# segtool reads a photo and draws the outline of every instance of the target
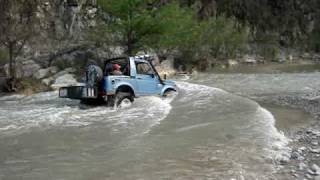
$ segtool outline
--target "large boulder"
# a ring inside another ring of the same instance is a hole
[[[64,86],[73,85],[77,83],[76,79],[75,79],[73,74],[76,70],[73,68],[67,68],[57,73],[57,67],[53,66],[43,70],[44,72],[43,73],[35,78],[42,79],[41,82],[46,85],[49,86],[51,85],[52,88],[56,89],[62,86]],[[49,75],[53,75],[54,76],[49,76]],[[44,75],[46,73],[47,73],[45,76]],[[44,76],[41,78],[39,77]]]
[[[61,87],[75,85],[79,84],[78,83],[73,74],[65,74],[61,76],[60,76],[54,80],[54,82],[51,86],[51,88],[55,89],[59,89]]]
[[[15,67],[16,77],[19,78],[25,78],[32,77],[41,67],[40,65],[36,63],[32,60],[29,60],[25,61],[17,62]],[[9,64],[4,65],[6,76],[9,76]]]
[[[174,58],[172,57],[168,57],[168,58],[160,63],[161,64],[155,67],[159,74],[162,78],[166,75],[168,77],[172,76],[176,74],[176,70],[174,68]]]
[[[243,63],[248,64],[256,64],[257,63],[257,59],[256,61],[255,57],[247,55],[245,55],[243,59]]]
[[[227,66],[229,67],[233,67],[239,65],[239,62],[235,60],[231,59],[230,58],[227,62]]]
[[[73,68],[68,68],[64,69],[64,70],[59,72],[53,76],[54,79],[58,79],[57,78],[66,74],[71,74],[77,71]]]
[[[49,86],[53,83],[54,79],[51,77],[47,77],[49,78],[42,79],[41,82],[47,86]]]
[[[40,69],[32,76],[37,79],[42,79],[47,76],[49,75],[49,69],[47,68],[45,69]]]
[[[42,69],[40,69],[32,76],[37,79],[42,79],[49,76],[50,74],[54,74],[57,73],[58,69],[57,67],[53,66],[48,68]]]

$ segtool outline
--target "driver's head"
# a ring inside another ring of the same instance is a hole
[[[120,71],[121,66],[118,64],[113,64],[112,68],[113,66],[113,70],[117,70]]]

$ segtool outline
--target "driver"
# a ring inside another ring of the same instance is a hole
[[[115,75],[122,75],[123,74],[120,69],[122,67],[118,64],[113,64],[112,67],[113,69],[112,74]]]

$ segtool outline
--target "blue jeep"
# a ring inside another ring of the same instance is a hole
[[[103,71],[98,65],[91,65],[87,67],[85,82],[83,86],[77,86],[61,87],[59,90],[59,97],[63,98],[80,99],[82,103],[90,104],[103,103],[110,105],[116,105],[118,106],[123,103],[132,103],[135,97],[151,95],[167,96],[173,92],[177,91],[177,85],[172,81],[166,80],[162,80],[151,62],[152,57],[148,56],[137,56],[133,57],[125,57],[109,59],[105,61]]]

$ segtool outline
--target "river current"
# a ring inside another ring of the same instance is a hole
[[[73,100],[59,99],[57,92],[51,92],[41,93],[30,96],[6,96],[0,98],[0,179],[66,179],[70,180],[89,179],[256,179],[268,179],[273,178],[281,160],[290,157],[289,138],[275,126],[276,120],[272,114],[253,100],[228,92],[222,89],[230,91],[241,82],[233,79],[234,85],[219,83],[219,76],[208,78],[201,77],[191,80],[176,80],[180,91],[174,98],[164,99],[157,97],[147,97],[137,98],[131,107],[120,109],[102,106],[96,107],[86,107]],[[246,86],[250,92],[254,90]],[[257,88],[261,86],[252,85]],[[245,87],[241,90],[246,91]]]

